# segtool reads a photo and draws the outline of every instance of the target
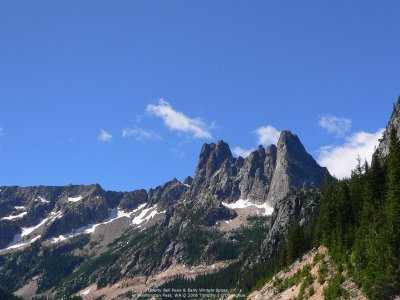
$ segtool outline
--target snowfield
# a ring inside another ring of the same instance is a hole
[[[32,243],[41,238],[41,235],[40,235],[36,237],[27,242],[23,243],[15,243],[18,241],[13,241],[12,245],[11,245],[4,249],[0,250],[0,252],[4,250],[15,249],[19,248]],[[21,237],[20,236],[20,235],[18,235],[13,239],[16,240]]]
[[[112,209],[109,217],[101,222],[95,224],[91,224],[72,230],[70,233],[57,236],[49,239],[52,243],[58,243],[81,234],[93,234],[98,226],[108,224],[120,218],[127,218],[131,219],[131,224],[135,226],[140,227],[155,217],[156,215],[164,213],[166,211],[158,212],[157,209],[157,205],[145,209],[146,203],[143,203],[135,209],[131,211],[125,211],[119,208]],[[31,240],[22,242],[23,238],[28,236],[44,225],[48,224],[63,216],[61,211],[52,211],[42,220],[36,225],[29,227],[22,227],[22,233],[15,235],[14,240],[5,248],[0,251],[19,248],[34,242],[42,236],[40,235],[31,237]],[[5,217],[2,219],[7,219],[9,220],[23,217],[28,212],[23,212],[18,215]],[[78,197],[69,197],[68,202],[78,202],[84,197],[80,196]],[[41,197],[40,202],[48,201],[42,198]],[[19,209],[25,209],[22,205]],[[137,216],[134,214],[139,213]]]
[[[63,213],[59,212],[51,212],[49,217],[48,217],[44,219],[38,224],[31,227],[22,227],[22,233],[20,234],[15,235],[15,236],[12,242],[5,248],[0,250],[0,251],[19,248],[29,244],[32,243],[42,237],[41,236],[41,235],[34,237],[29,241],[21,243],[22,242],[20,242],[22,238],[29,235],[39,228],[45,224],[54,220],[61,217]]]
[[[23,212],[17,215],[12,215],[5,217],[1,218],[4,220],[8,220],[19,219],[25,216],[26,214],[27,216],[27,212]]]
[[[39,197],[35,200],[38,201],[39,201],[43,203],[47,203],[51,202],[47,200],[40,196],[37,196]]]
[[[109,217],[103,221],[99,223],[93,224],[89,224],[80,228],[72,230],[70,233],[58,236],[50,239],[51,243],[56,243],[61,242],[69,238],[77,236],[81,234],[89,234],[94,233],[96,229],[99,225],[103,225],[108,224],[118,219],[125,217],[130,218],[135,213],[142,209],[146,206],[146,203],[143,203],[133,210],[129,212],[125,212],[119,208],[114,208],[111,212]],[[155,211],[151,212],[150,215],[143,218],[149,210],[156,208],[155,206],[142,211],[139,216],[133,219],[132,224],[136,224],[136,225],[140,224],[146,220],[153,218],[158,213]]]
[[[157,205],[144,209],[141,213],[132,220],[132,224],[139,225],[139,228],[143,222],[144,223],[146,220],[146,224],[150,219],[154,218],[157,214],[161,214],[165,212],[166,211],[158,212],[157,213],[156,207],[157,209]]]
[[[83,198],[82,196],[79,196],[75,197],[70,197],[68,198],[68,202],[77,202],[82,200]]]
[[[257,204],[250,201],[251,200],[240,199],[233,203],[228,203],[222,202],[222,205],[228,208],[233,209],[241,209],[246,208],[252,206],[254,206],[260,209],[264,209],[264,215],[271,215],[273,212],[273,207],[272,207],[265,203],[261,204]]]

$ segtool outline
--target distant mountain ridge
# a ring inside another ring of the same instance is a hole
[[[67,233],[83,226],[100,222],[106,219],[114,208],[118,207],[123,210],[136,209],[141,203],[150,206],[158,205],[160,210],[165,209],[179,201],[186,192],[190,193],[189,197],[195,199],[203,193],[215,196],[217,201],[233,202],[239,199],[250,199],[256,203],[267,203],[272,206],[287,195],[289,191],[307,186],[314,187],[319,187],[327,170],[319,166],[315,161],[305,150],[298,137],[289,131],[283,131],[277,145],[271,145],[265,149],[261,146],[245,158],[240,157],[234,158],[227,143],[220,141],[210,144],[203,144],[194,178],[188,177],[183,183],[175,179],[154,189],[129,192],[116,192],[103,190],[99,184],[84,186],[76,186],[72,185],[64,187],[45,186],[29,187],[0,187],[0,232],[2,237],[0,241],[0,249],[13,241],[15,235],[21,233],[20,227],[28,228],[37,224],[52,212],[60,212],[61,214],[41,230],[41,238],[46,239]],[[69,201],[75,197],[81,197],[80,201]]]

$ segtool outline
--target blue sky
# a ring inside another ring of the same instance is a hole
[[[400,52],[399,1],[97,1],[0,1],[0,185],[52,185],[100,183],[105,189],[124,190],[154,187],[174,177],[180,179],[193,174],[202,143],[225,139],[238,154],[263,144],[273,143],[280,130],[289,129],[298,134],[307,149],[315,158],[329,167],[339,176],[345,176],[357,153],[370,154],[381,129],[386,125],[394,102],[400,93]]]

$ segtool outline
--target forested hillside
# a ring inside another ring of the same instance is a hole
[[[388,156],[382,156],[375,153],[371,165],[358,159],[357,165],[350,178],[341,180],[328,176],[325,179],[320,191],[321,195],[320,212],[314,216],[311,226],[300,227],[298,222],[294,222],[289,231],[287,243],[280,248],[280,267],[288,266],[297,258],[307,250],[320,245],[326,246],[329,250],[330,255],[340,268],[344,268],[367,296],[371,299],[391,299],[400,294],[400,144],[396,127],[390,122],[387,130]],[[399,102],[393,112],[392,118],[398,118],[397,111]]]
[[[321,208],[321,213],[318,224],[319,228],[317,239],[329,248],[332,255],[339,261],[346,261],[355,279],[370,299],[389,299],[399,292],[400,277],[399,271],[400,261],[400,146],[395,128],[390,128],[389,156],[383,160],[375,154],[370,167],[366,162],[362,167],[360,161],[350,179],[339,181],[331,179],[327,179],[321,190],[322,197]]]
[[[320,190],[320,208],[312,214],[308,223],[303,225],[300,219],[292,219],[287,238],[281,245],[275,259],[257,268],[251,275],[251,279],[242,279],[243,283],[247,281],[245,291],[259,289],[277,271],[288,267],[310,249],[322,245],[329,249],[329,254],[338,269],[353,279],[365,295],[370,299],[391,299],[400,294],[400,145],[397,128],[399,116],[400,99],[393,111],[391,120],[381,141],[381,145],[375,153],[371,164],[357,159],[357,166],[353,171],[350,178],[339,180],[327,174]],[[343,281],[339,275],[335,288],[327,291],[324,295],[330,300],[345,295],[340,286]],[[378,150],[384,148],[389,150],[384,155]]]

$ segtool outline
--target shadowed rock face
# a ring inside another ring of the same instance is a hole
[[[390,132],[393,127],[397,130],[397,136],[399,140],[400,138],[400,96],[397,103],[393,108],[393,109],[391,117],[387,126],[386,127],[382,137],[378,146],[374,154],[374,156],[376,155],[380,158],[382,159],[386,157],[389,153],[389,146],[390,140],[389,142]]]
[[[265,149],[261,146],[255,151],[254,151],[244,160],[243,167],[241,167],[238,175],[239,187],[241,193],[240,197],[246,199],[251,199],[262,204],[266,200],[274,171],[275,170],[277,154],[277,149],[275,145],[270,145]]]
[[[161,208],[166,209],[172,205],[181,198],[184,193],[188,190],[188,186],[186,184],[182,183],[175,178],[173,180],[166,183],[165,184],[154,189],[150,189],[148,193],[148,203],[150,207],[154,205],[159,204]]]
[[[148,198],[148,194],[146,190],[143,189],[130,192],[124,193],[120,203],[119,206],[124,210],[128,210],[126,211],[132,210],[139,206],[140,204],[145,203],[147,202]]]

